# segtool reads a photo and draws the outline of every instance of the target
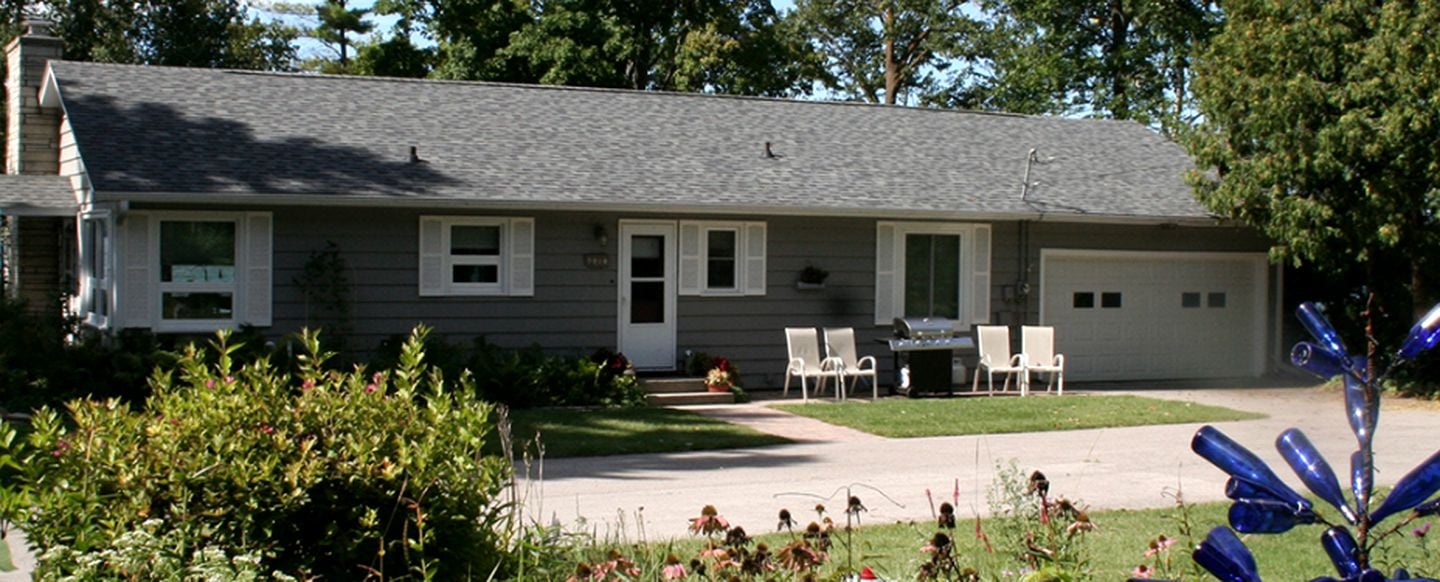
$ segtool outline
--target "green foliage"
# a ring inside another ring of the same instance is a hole
[[[77,397],[118,398],[137,403],[148,393],[147,378],[157,364],[173,361],[173,356],[160,350],[153,336],[143,332],[125,331],[108,338],[82,332],[73,322],[60,318],[58,308],[51,314],[38,315],[27,310],[23,302],[0,300],[0,407],[13,411],[27,411],[38,406],[53,406]]]
[[[306,316],[306,327],[325,327],[331,342],[330,349],[343,352],[353,326],[351,302],[353,289],[350,277],[351,271],[337,244],[327,240],[324,249],[311,252],[303,266],[301,274],[294,279],[305,298]]]
[[[387,40],[362,45],[359,49],[354,66],[354,73],[362,75],[414,78],[422,78],[428,75],[431,69],[434,51],[419,48],[412,43],[409,38],[401,35],[396,35]]]
[[[1165,2],[1154,0],[988,0],[981,5],[989,19],[972,52],[985,63],[983,78],[951,96],[955,104],[1021,113],[1082,115],[1126,119],[1170,127],[1183,121],[1189,101],[1190,60],[1218,25],[1222,15],[1204,0]]]
[[[996,465],[996,479],[988,496],[992,518],[989,530],[990,541],[997,547],[1001,558],[1033,572],[1026,580],[1061,582],[1088,578],[1090,569],[1087,539],[1094,526],[1082,505],[1059,496],[1050,496],[1050,482],[1037,470],[1027,477],[1012,463],[1008,466]]]
[[[44,567],[36,573],[37,578],[67,581],[126,580],[222,580],[240,582],[270,579],[277,580],[297,580],[280,572],[264,574],[260,556],[253,553],[234,555],[217,546],[198,547],[204,536],[176,529],[165,529],[162,520],[152,519],[141,523],[138,527],[119,536],[107,547],[86,552],[64,545],[56,545],[45,550],[37,559]]]
[[[961,9],[965,2],[957,0],[901,0],[886,2],[870,2],[862,0],[797,0],[794,18],[797,31],[817,52],[825,68],[819,79],[826,88],[846,98],[886,104],[914,103],[943,89],[941,74],[960,56],[960,43],[977,28],[977,23]]]
[[[1440,247],[1435,213],[1440,208],[1440,151],[1433,147],[1440,114],[1434,96],[1440,93],[1440,40],[1433,33],[1440,24],[1440,6],[1433,3],[1375,3],[1352,0],[1318,3],[1245,0],[1225,4],[1226,23],[1200,56],[1194,88],[1202,120],[1187,144],[1203,171],[1192,176],[1200,199],[1217,214],[1249,223],[1276,241],[1271,256],[1333,272],[1358,264],[1364,266],[1367,289],[1406,284],[1405,277],[1380,276],[1387,256],[1409,262],[1411,305],[1383,305],[1396,312],[1425,308],[1429,294],[1417,276]]]
[[[42,0],[49,18],[55,21],[54,33],[64,41],[66,59],[72,60],[199,67],[276,70],[289,69],[295,55],[294,41],[298,34],[293,28],[276,23],[264,23],[252,18],[240,0],[146,0],[139,2],[111,2],[103,0]]]
[[[314,8],[320,22],[314,31],[315,38],[332,46],[338,55],[339,72],[347,71],[350,64],[350,49],[353,43],[350,35],[365,35],[374,29],[374,24],[365,18],[371,10],[366,8],[349,8],[347,0],[328,0]]]
[[[432,75],[436,78],[517,82],[534,82],[538,79],[523,58],[502,54],[501,50],[510,44],[512,36],[533,20],[527,0],[378,0],[373,7],[376,13],[398,17],[395,34],[408,36],[411,31],[419,31],[437,44],[435,65]]]
[[[481,336],[468,345],[456,345],[440,340],[432,340],[427,347],[432,365],[453,377],[463,373],[473,374],[473,386],[481,399],[517,408],[547,406],[640,406],[645,404],[645,395],[636,378],[629,371],[629,363],[622,355],[601,350],[589,358],[569,358],[548,354],[538,346],[516,350],[495,346]],[[397,336],[382,342],[374,360],[379,367],[397,361],[403,345]]]
[[[4,447],[19,474],[6,481],[6,498],[25,497],[18,515],[10,515],[41,549],[43,578],[82,573],[108,552],[131,557],[142,548],[162,545],[173,568],[193,569],[258,560],[258,567],[244,572],[280,572],[301,578],[352,579],[361,577],[452,579],[503,574],[512,513],[500,495],[510,482],[511,464],[481,451],[493,432],[492,406],[476,400],[470,378],[462,376],[455,385],[423,362],[425,329],[419,327],[401,348],[397,366],[372,373],[362,367],[346,373],[327,370],[315,333],[304,332],[295,375],[281,372],[266,359],[241,367],[234,358],[239,348],[223,331],[207,350],[188,346],[173,369],[158,370],[153,377],[153,393],[140,411],[131,411],[117,400],[72,402],[67,420],[49,409],[36,414],[27,440]],[[112,578],[142,570],[105,570]]]

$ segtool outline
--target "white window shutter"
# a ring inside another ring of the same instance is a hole
[[[762,222],[745,223],[744,230],[745,241],[744,246],[744,281],[743,286],[745,295],[762,296],[766,294],[766,249],[767,237],[766,224]]]
[[[702,231],[700,223],[681,221],[679,225],[678,282],[678,295],[700,295],[701,291],[702,253]]]
[[[989,322],[990,309],[991,275],[991,227],[987,225],[978,225],[975,230],[974,240],[973,271],[973,301],[971,311],[971,324],[984,324]]]
[[[151,291],[155,283],[152,279],[151,234],[151,216],[140,213],[130,213],[124,220],[123,236],[120,241],[123,249],[122,265],[124,281],[116,310],[121,320],[116,327],[141,328],[153,327],[154,322],[153,305],[157,302]]]
[[[875,305],[874,321],[876,325],[890,325],[898,312],[896,303],[896,274],[897,263],[896,254],[896,227],[893,223],[878,222],[876,233],[876,260]]]
[[[273,261],[273,218],[270,212],[256,212],[245,214],[245,237],[244,246],[246,270],[244,306],[246,311],[240,321],[256,326],[267,327],[272,324],[273,287],[272,283]]]
[[[509,241],[508,266],[509,276],[508,291],[510,296],[534,296],[535,242],[535,226],[533,218],[514,218],[509,221]]]
[[[443,235],[444,224],[440,218],[422,216],[420,220],[419,233],[419,296],[436,296],[445,294],[445,286]]]

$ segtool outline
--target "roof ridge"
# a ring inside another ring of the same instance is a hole
[[[524,90],[631,95],[641,97],[661,97],[768,102],[813,106],[851,107],[885,109],[908,112],[917,112],[1056,121],[1115,121],[1130,122],[1134,121],[1091,118],[1076,118],[956,108],[954,109],[881,104],[858,101],[828,100],[815,100],[796,97],[782,97],[660,90],[639,90],[635,89],[490,81],[329,74],[323,73],[252,70],[75,61],[63,60],[57,61],[69,65],[184,71],[213,74],[302,79],[330,80],[359,83],[384,83],[494,87]]]

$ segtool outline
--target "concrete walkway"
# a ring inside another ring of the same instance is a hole
[[[1190,438],[1200,425],[1191,424],[1041,433],[908,439],[888,439],[834,427],[771,409],[762,403],[698,409],[702,413],[792,438],[797,444],[741,450],[550,460],[533,469],[524,494],[528,516],[546,523],[579,524],[602,537],[653,540],[686,535],[687,522],[706,504],[714,504],[723,516],[755,533],[774,530],[779,509],[790,509],[797,519],[813,520],[813,506],[821,501],[834,511],[843,509],[847,487],[866,503],[866,522],[928,521],[931,514],[925,491],[947,500],[959,482],[961,514],[968,516],[987,510],[986,492],[994,481],[996,465],[1014,462],[1024,471],[1041,470],[1050,478],[1052,492],[1098,509],[1163,507],[1173,504],[1173,493],[1182,489],[1187,501],[1221,501],[1226,476],[1189,451]],[[1133,391],[1140,395],[1218,405],[1268,414],[1268,419],[1217,423],[1217,427],[1264,458],[1297,489],[1304,490],[1272,446],[1281,430],[1300,426],[1349,483],[1344,473],[1356,444],[1344,417],[1341,393],[1309,387]],[[1389,485],[1440,447],[1433,428],[1440,425],[1440,410],[1387,400],[1376,441],[1377,483]],[[1082,392],[1067,391],[1066,397],[1095,397]]]

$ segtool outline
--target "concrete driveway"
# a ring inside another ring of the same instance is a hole
[[[654,540],[686,535],[687,520],[712,503],[724,517],[754,533],[774,530],[779,509],[788,508],[801,520],[811,520],[816,502],[842,512],[847,487],[868,506],[867,523],[931,519],[926,489],[946,500],[959,482],[961,515],[984,514],[996,466],[1014,461],[1025,473],[1039,469],[1049,477],[1052,492],[1098,509],[1164,507],[1174,503],[1165,493],[1182,490],[1187,501],[1221,501],[1225,475],[1189,451],[1190,438],[1200,425],[1193,424],[1021,434],[905,439],[888,439],[833,427],[772,410],[760,403],[706,409],[702,412],[791,437],[797,444],[742,450],[550,460],[532,469],[525,493],[527,515],[546,523],[579,524],[601,536]],[[1345,420],[1340,391],[1305,387],[1105,391],[1196,402],[1265,413],[1268,419],[1217,423],[1217,427],[1262,457],[1297,490],[1304,490],[1273,447],[1277,435],[1288,427],[1300,427],[1331,462],[1348,488],[1348,459],[1356,444]],[[1376,440],[1377,484],[1389,485],[1437,450],[1440,410],[1390,399],[1384,404]]]

